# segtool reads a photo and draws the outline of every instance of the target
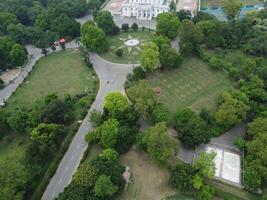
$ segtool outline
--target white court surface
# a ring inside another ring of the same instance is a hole
[[[241,170],[241,166],[240,155],[236,153],[230,152],[226,150],[217,148],[212,146],[213,147],[209,146],[206,149],[207,152],[215,151],[216,152],[216,156],[214,160],[215,162],[216,171],[215,174],[216,177],[222,179],[232,182],[236,184],[241,184],[240,178]]]

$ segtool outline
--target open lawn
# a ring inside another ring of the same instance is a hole
[[[62,98],[65,94],[75,95],[76,94],[80,94],[86,92],[95,92],[95,88],[96,86],[94,82],[96,81],[97,77],[93,78],[94,74],[93,70],[88,68],[84,62],[79,52],[75,52],[75,50],[67,50],[63,51],[49,55],[40,59],[34,68],[31,73],[21,87],[12,95],[8,101],[9,106],[13,107],[15,106],[31,104],[36,100],[47,95],[47,94],[55,92]]]
[[[223,3],[227,0],[201,0],[201,6],[204,7],[221,7],[225,4]],[[253,5],[257,4],[262,3],[261,0],[241,0],[244,6],[247,5]]]
[[[167,169],[158,167],[148,156],[145,152],[139,152],[133,147],[130,151],[125,154],[121,156],[121,162],[125,165],[130,167],[131,175],[131,182],[128,187],[127,191],[124,192],[121,196],[116,199],[118,200],[160,200],[165,197],[176,193],[176,191],[169,186],[168,183],[169,174]]]
[[[143,31],[140,30],[136,31],[120,32],[118,35],[111,37],[108,39],[110,43],[110,47],[109,51],[101,55],[103,58],[109,61],[116,63],[132,64],[136,64],[140,62],[140,56],[142,45],[146,42],[150,41],[154,37],[154,33],[150,32],[150,31],[146,29]],[[130,39],[137,39],[140,43],[137,45],[133,47],[128,47],[123,43]],[[119,49],[123,49],[123,53],[122,57],[118,57],[115,52]]]
[[[219,70],[217,71],[211,69],[203,62],[200,59],[192,57],[184,60],[183,64],[177,69],[168,71],[161,71],[153,73],[148,76],[148,80],[152,88],[160,87],[161,93],[159,97],[158,97],[160,101],[164,103],[171,112],[175,112],[180,109],[187,107],[195,111],[199,111],[201,108],[205,107],[209,109],[214,109],[216,105],[216,100],[219,94],[224,90],[232,86],[233,82],[229,79],[227,74]]]

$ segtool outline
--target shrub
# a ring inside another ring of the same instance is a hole
[[[119,48],[121,49],[117,49],[116,54],[118,57],[122,57],[123,53],[123,49]]]
[[[144,70],[141,66],[134,68],[133,73],[134,77],[136,81],[143,79],[147,78],[146,77],[146,74]]]
[[[121,28],[123,31],[127,32],[129,28],[129,24],[125,23],[123,24],[122,24]]]
[[[159,106],[158,104],[152,112],[151,116],[151,120],[154,125],[155,124],[161,122],[168,122],[169,116],[170,114],[168,110],[163,104],[159,104]]]
[[[131,27],[135,32],[138,28],[138,27],[137,23],[133,23],[131,26]]]
[[[2,89],[6,86],[5,85],[4,81],[0,78],[0,89]]]
[[[222,59],[215,57],[211,57],[208,64],[209,64],[210,67],[214,69],[218,69],[222,68],[223,63],[222,60]]]

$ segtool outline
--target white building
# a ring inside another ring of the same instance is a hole
[[[122,8],[121,14],[122,16],[131,17],[136,17],[137,19],[150,20],[153,18],[157,17],[157,15],[161,13],[167,12],[169,11],[169,7],[171,0],[126,0],[123,5]]]

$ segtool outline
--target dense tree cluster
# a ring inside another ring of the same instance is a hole
[[[120,28],[116,26],[115,21],[114,23],[113,18],[110,12],[108,11],[103,10],[103,11],[98,12],[95,19],[97,26],[103,30],[107,35],[113,35],[117,34],[120,30]]]
[[[63,100],[53,93],[36,102],[31,106],[21,106],[13,109],[1,108],[0,111],[0,136],[9,136],[5,134],[10,133],[10,129],[17,134],[26,134],[30,136],[28,144],[25,147],[25,156],[18,159],[12,157],[0,164],[1,171],[0,178],[1,187],[0,192],[1,198],[6,199],[25,199],[25,195],[28,195],[36,188],[47,169],[53,158],[59,149],[66,134],[71,131],[71,124],[75,123],[73,119],[82,117],[81,109],[78,103],[82,96],[70,97],[68,94]]]
[[[157,16],[157,20],[156,31],[158,35],[162,35],[168,37],[169,39],[173,39],[177,36],[179,27],[180,25],[180,21],[176,15],[174,13],[166,12],[167,13],[162,13]]]
[[[60,194],[57,200],[87,199],[94,200],[113,199],[117,195],[122,192],[124,188],[125,182],[122,175],[124,171],[124,167],[119,163],[118,158],[117,152],[111,149],[105,149],[95,160],[81,164],[74,176],[72,181],[70,185]]]
[[[137,125],[137,121],[139,118],[139,114],[135,110],[133,106],[129,104],[127,98],[118,92],[108,94],[105,98],[104,107],[104,112],[102,117],[102,122],[98,124],[99,126],[91,132],[87,134],[86,138],[88,142],[93,143],[97,143],[101,144],[105,148],[114,148],[117,152],[122,153],[127,152],[132,145],[135,141],[138,130]]]
[[[27,50],[21,45],[14,42],[11,38],[7,37],[3,37],[1,38],[0,39],[0,72],[5,70],[9,68],[13,68],[17,66],[22,66],[25,62],[27,58]]]

